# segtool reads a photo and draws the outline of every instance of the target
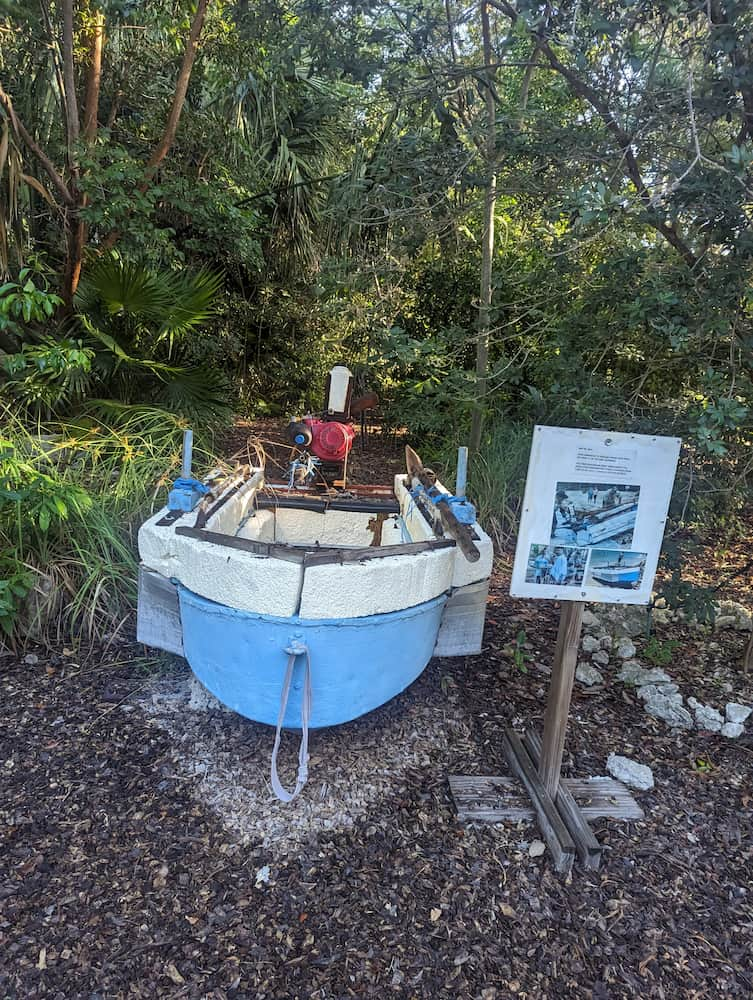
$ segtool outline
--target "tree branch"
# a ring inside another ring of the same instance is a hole
[[[19,141],[25,145],[38,160],[50,178],[61,199],[65,205],[71,206],[75,205],[75,200],[64,180],[51,161],[31,135],[17,116],[11,99],[0,84],[0,104],[10,121],[14,132]]]
[[[192,23],[180,71],[177,80],[172,104],[161,140],[153,152],[147,164],[147,178],[151,178],[159,165],[164,160],[174,141],[179,121],[184,104],[208,5],[208,0],[198,0],[196,13]]]

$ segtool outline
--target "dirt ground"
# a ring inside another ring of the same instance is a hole
[[[509,560],[502,558],[495,570],[483,653],[478,658],[434,660],[419,680],[390,704],[345,726],[312,734],[312,778],[300,801],[286,810],[271,803],[266,774],[272,730],[213,707],[187,708],[188,673],[177,661],[155,666],[140,647],[113,644],[84,656],[74,648],[0,660],[0,998],[167,998],[303,1000],[366,997],[552,1000],[753,996],[753,724],[738,741],[699,731],[675,733],[645,714],[634,692],[615,681],[616,663],[607,668],[605,685],[575,689],[564,770],[567,775],[602,775],[610,751],[636,757],[654,768],[655,788],[636,794],[646,814],[641,822],[598,821],[593,829],[606,850],[600,872],[575,869],[568,880],[554,873],[548,856],[532,857],[528,847],[539,835],[535,825],[466,826],[457,821],[448,788],[448,773],[508,774],[501,747],[502,726],[541,725],[557,610],[547,604],[509,599]],[[658,640],[677,643],[667,668],[684,693],[718,705],[731,700],[753,704],[753,679],[740,669],[746,635],[731,629],[714,633],[676,624],[657,628]],[[524,641],[527,672],[516,669],[510,647]],[[288,741],[282,766],[289,778],[296,748]]]

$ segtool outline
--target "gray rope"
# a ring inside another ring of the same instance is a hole
[[[308,780],[308,730],[311,711],[312,694],[311,689],[311,669],[309,648],[303,643],[293,639],[290,646],[285,650],[289,655],[287,667],[282,689],[280,709],[271,761],[271,782],[274,793],[281,802],[289,803],[299,795]],[[299,763],[295,788],[292,792],[287,791],[280,782],[277,766],[277,758],[281,740],[281,731],[287,705],[292,678],[297,657],[305,654],[306,660],[304,666],[304,678],[301,711],[301,726],[302,732],[299,750]]]

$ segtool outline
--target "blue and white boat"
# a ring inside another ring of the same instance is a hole
[[[638,585],[641,579],[643,570],[643,564],[625,565],[616,563],[592,567],[591,574],[594,580],[604,585],[626,589],[630,589]]]
[[[432,656],[466,655],[480,652],[492,556],[492,541],[475,521],[465,527],[479,556],[472,562],[464,556],[455,538],[440,527],[439,508],[442,502],[457,503],[439,483],[427,494],[415,480],[396,475],[392,488],[351,488],[347,493],[265,487],[264,469],[251,467],[220,486],[194,483],[192,499],[183,511],[165,507],[142,525],[138,539],[141,562],[137,637],[145,643],[185,656],[198,680],[224,704],[247,718],[271,725],[281,726],[306,729],[345,723],[387,702],[418,678]]]

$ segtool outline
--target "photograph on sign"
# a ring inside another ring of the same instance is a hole
[[[650,600],[681,443],[677,438],[536,426],[534,433],[511,587],[512,596],[641,604]]]
[[[565,483],[556,483],[551,538],[552,544],[563,543],[593,546],[605,543],[627,548],[631,546],[638,508],[641,487],[633,484],[595,483]]]
[[[588,549],[548,544],[534,544],[530,547],[526,579],[526,583],[578,585],[583,581],[588,554]]]
[[[642,580],[647,558],[647,553],[626,551],[617,549],[594,549],[591,554],[586,581],[588,585],[600,585],[625,589],[638,589]]]

